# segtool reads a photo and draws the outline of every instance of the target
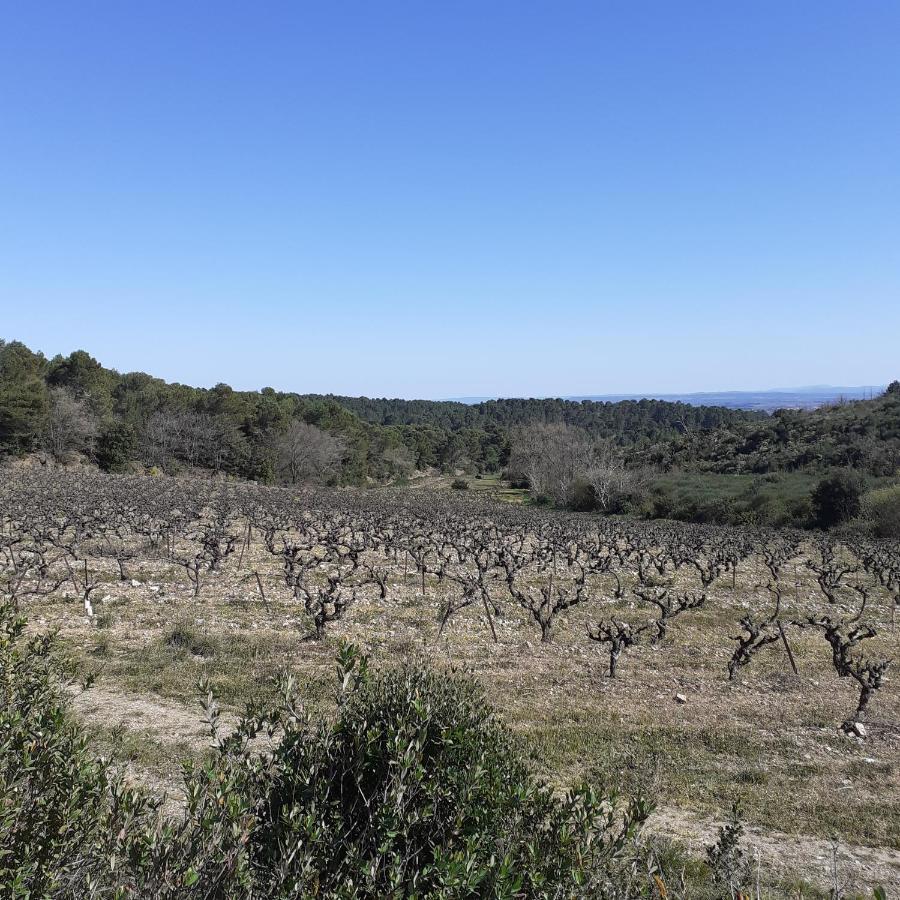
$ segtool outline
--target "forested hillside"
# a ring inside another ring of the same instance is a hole
[[[732,474],[803,470],[818,471],[833,467],[851,468],[876,476],[891,476],[900,468],[900,383],[894,382],[881,397],[825,407],[810,411],[781,410],[756,422],[731,423],[725,427],[712,430],[688,429],[671,441],[660,443],[646,455],[646,461],[665,470],[679,468]]]
[[[647,399],[610,402],[586,400],[580,401],[557,399],[500,399],[471,404],[449,401],[378,399],[336,396],[328,398],[353,411],[364,421],[382,425],[431,425],[452,430],[467,428],[511,427],[538,424],[564,424],[582,428],[595,435],[629,444],[639,439],[665,438],[680,431],[718,428],[727,425],[764,420],[764,414],[712,406],[696,406],[683,403]]]
[[[144,373],[120,373],[104,367],[84,350],[49,360],[18,342],[0,342],[0,453],[21,454],[43,449],[60,458],[82,451],[108,470],[121,470],[133,461],[168,469],[178,465],[205,468],[260,480],[304,480],[303,475],[326,475],[343,482],[400,477],[422,469],[498,471],[508,462],[510,427],[549,423],[572,425],[621,447],[639,445],[647,450],[655,443],[683,432],[760,421],[759,414],[649,400],[605,403],[552,400],[502,400],[470,406],[451,402],[381,400],[287,393],[268,388],[253,392],[237,391],[222,383],[208,390],[169,383]]]
[[[735,474],[802,471],[813,474],[844,466],[871,476],[892,476],[900,467],[900,384],[895,382],[882,397],[808,412],[784,410],[775,415],[654,400],[610,402],[521,399],[499,400],[473,404],[303,395],[264,388],[260,391],[236,391],[224,383],[208,389],[169,383],[142,372],[121,374],[104,366],[83,350],[49,359],[18,342],[0,342],[0,454],[8,456],[44,451],[62,462],[82,455],[110,472],[141,466],[173,471],[189,466],[269,482],[398,480],[420,470],[499,472],[509,465],[511,447],[524,442],[530,429],[557,429],[554,446],[578,445],[578,451],[633,470]]]

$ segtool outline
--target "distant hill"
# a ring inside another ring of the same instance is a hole
[[[624,445],[649,439],[656,440],[685,431],[706,430],[757,421],[766,415],[757,411],[646,398],[616,400],[507,398],[479,402],[412,400],[327,395],[324,399],[310,394],[309,399],[323,399],[334,402],[356,414],[365,422],[385,426],[433,426],[455,430],[469,428],[492,429],[538,424],[562,424],[580,427],[596,436],[614,440]]]
[[[778,409],[815,409],[821,406],[853,400],[870,399],[884,392],[886,385],[873,385],[848,387],[819,385],[814,386],[755,391],[737,391],[678,393],[572,395],[561,399],[578,402],[586,400],[607,403],[648,399],[699,406],[711,406],[765,412],[772,412]],[[482,397],[457,398],[456,402],[472,405],[477,405],[496,398]]]
[[[847,467],[878,476],[892,476],[900,472],[900,382],[894,382],[884,393],[871,399],[853,400],[822,405],[813,410],[783,409],[759,421],[738,423],[713,431],[687,431],[672,438],[661,441],[642,456],[643,461],[665,470],[702,471],[732,474],[783,471],[822,471],[835,467]]]

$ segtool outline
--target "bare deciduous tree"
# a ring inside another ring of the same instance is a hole
[[[618,510],[623,499],[636,490],[640,478],[639,474],[625,468],[624,460],[608,449],[596,447],[592,462],[581,475],[585,482],[592,488],[597,507],[604,512],[614,512]]]
[[[533,493],[547,497],[558,503],[568,502],[571,487],[576,478],[589,470],[593,462],[593,443],[587,432],[576,427],[562,424],[535,425],[517,429],[512,435],[509,468],[512,475],[526,479]]]
[[[336,474],[345,451],[345,444],[339,439],[314,426],[302,421],[295,421],[278,440],[277,445],[279,467],[282,474],[291,484],[324,481]]]
[[[44,433],[44,446],[58,462],[66,462],[74,452],[90,452],[98,432],[97,420],[86,400],[76,398],[67,388],[58,387],[50,389],[50,403],[47,421]]]
[[[612,512],[617,510],[623,499],[638,487],[639,474],[627,469],[621,456],[612,448],[596,441],[584,429],[564,424],[530,426],[517,429],[512,435],[509,470],[512,477],[527,480],[533,493],[547,497],[559,504],[578,504],[577,495],[586,488],[591,491],[593,504],[603,511]]]

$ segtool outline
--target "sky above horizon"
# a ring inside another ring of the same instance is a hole
[[[537,396],[758,389],[811,384],[885,384],[900,374],[900,3],[766,0],[759,2],[393,2],[38,2],[0,2],[0,335],[51,354],[85,348],[106,365],[190,384],[400,397]]]

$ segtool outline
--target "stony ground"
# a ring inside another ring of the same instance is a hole
[[[26,609],[34,628],[56,627],[76,678],[96,672],[96,684],[83,693],[73,686],[74,706],[100,749],[120,757],[134,776],[179,802],[178,761],[202,753],[210,740],[198,703],[197,678],[206,674],[233,715],[252,697],[272,696],[274,677],[284,668],[298,674],[311,707],[327,713],[337,640],[350,639],[368,650],[377,666],[419,655],[441,665],[473,673],[505,719],[529,746],[536,768],[560,787],[582,776],[625,792],[643,792],[659,801],[649,829],[700,856],[733,802],[739,802],[747,828],[747,851],[759,856],[761,869],[777,873],[770,896],[788,896],[803,880],[825,892],[835,879],[852,892],[881,884],[900,897],[900,693],[895,670],[873,701],[864,738],[846,736],[838,727],[855,705],[854,685],[836,677],[820,634],[790,628],[789,637],[800,675],[794,676],[782,644],[772,645],[730,684],[725,671],[738,621],[748,608],[770,608],[762,572],[743,562],[732,589],[730,576],[712,586],[706,607],[678,617],[661,647],[637,646],[623,655],[618,679],[608,679],[606,653],[585,638],[585,625],[611,613],[637,623],[651,617],[640,601],[616,601],[602,577],[592,585],[592,601],[561,616],[552,644],[541,644],[539,632],[523,611],[504,598],[494,643],[483,613],[472,607],[460,611],[438,638],[439,615],[450,587],[427,578],[423,596],[419,580],[393,575],[384,601],[370,588],[320,643],[309,639],[309,622],[279,580],[277,565],[262,547],[254,547],[239,567],[232,556],[220,574],[208,575],[196,600],[181,570],[162,561],[136,563],[124,582],[110,568],[107,589],[95,592],[95,619],[89,623],[75,594],[40,599]],[[784,619],[823,609],[816,585],[799,563],[785,574]],[[874,596],[866,615],[881,630],[866,651],[899,658],[900,632],[891,631],[887,597]],[[264,604],[252,572],[260,573],[266,597]]]

